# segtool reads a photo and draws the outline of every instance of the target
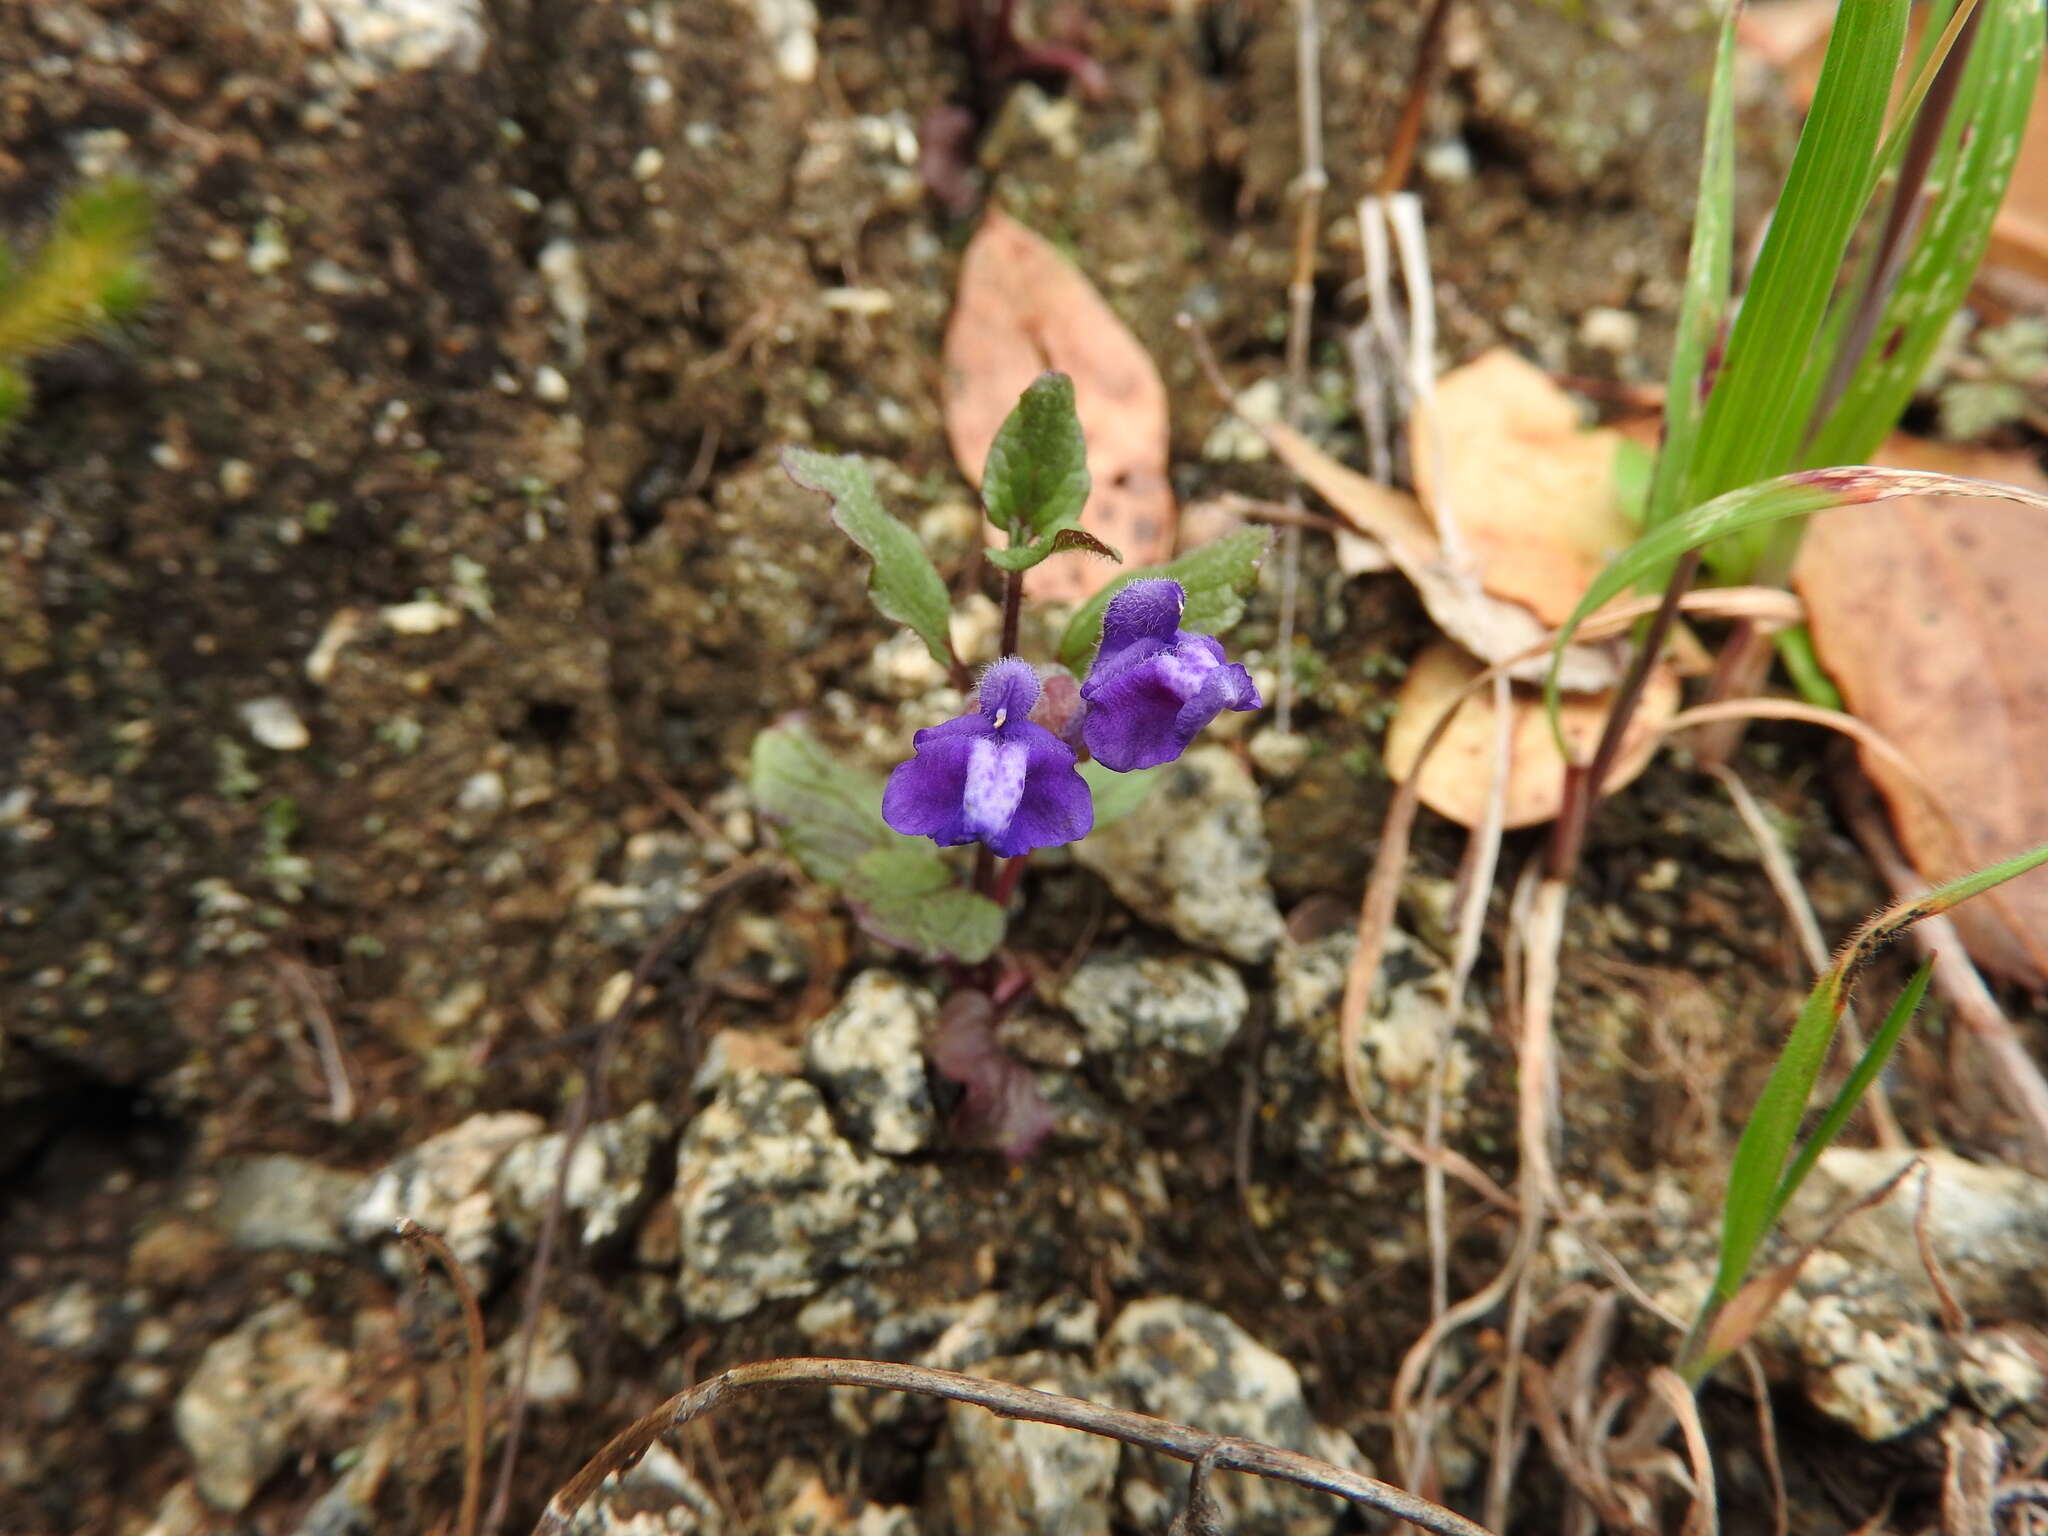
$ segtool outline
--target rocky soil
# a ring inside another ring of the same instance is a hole
[[[861,574],[772,456],[795,441],[885,460],[884,493],[962,568],[974,522],[938,420],[938,344],[964,228],[927,199],[916,163],[922,115],[966,90],[968,64],[944,7],[792,0],[45,0],[0,14],[0,230],[25,233],[78,178],[130,171],[157,196],[156,299],[127,334],[42,361],[36,413],[0,453],[0,1532],[301,1533],[452,1529],[461,1477],[460,1315],[389,1232],[401,1214],[439,1231],[485,1299],[497,1409],[568,1125],[587,1085],[597,1110],[567,1172],[564,1235],[527,1382],[533,1416],[510,1507],[514,1529],[618,1426],[719,1366],[790,1352],[864,1355],[1002,1375],[1384,1470],[1391,1374],[1429,1316],[1419,1175],[1347,1102],[1335,1019],[1355,902],[1388,790],[1377,752],[1391,690],[1425,625],[1394,577],[1345,580],[1311,537],[1296,668],[1307,761],[1262,774],[1243,734],[1218,733],[1128,822],[1029,873],[1013,934],[1035,984],[1003,1029],[1056,1113],[1048,1148],[1021,1168],[960,1145],[919,1049],[946,978],[873,944],[817,893],[774,875],[718,886],[771,843],[739,782],[752,734],[790,711],[879,766],[930,699],[861,599]],[[1420,157],[1450,358],[1501,340],[1592,386],[1654,380],[1678,291],[1707,48],[1703,6],[1461,5]],[[1026,24],[1076,38],[1109,72],[1105,101],[1012,91],[983,145],[988,193],[1075,254],[1157,357],[1172,389],[1178,490],[1278,492],[1274,466],[1205,455],[1220,418],[1172,319],[1191,308],[1244,376],[1279,368],[1295,156],[1291,10],[1271,0],[1208,7],[1041,7]],[[1796,953],[1742,826],[1710,790],[1667,762],[1598,825],[1563,977],[1565,1160],[1574,1207],[1657,1300],[1682,1312],[1703,1285],[1731,1134],[1801,986]],[[1881,1231],[1822,1255],[1765,1336],[1801,1531],[1851,1530],[1885,1497],[1928,1508],[1946,1426],[1997,1421],[2019,1445],[2043,1435],[2048,1185],[1994,1165],[2010,1128],[1936,1035],[1903,1062],[1898,1101],[1915,1135],[1970,1155],[1941,1162],[1971,1335],[1948,1331],[1909,1240]],[[584,1517],[588,1532],[945,1536],[1164,1530],[1181,1474],[1105,1443],[924,1402],[815,1391],[753,1402],[641,1465]],[[1435,1039],[1450,1038],[1446,1133],[1496,1178],[1512,1176],[1513,1054],[1495,981],[1453,1014],[1441,920],[1456,841],[1427,833],[1358,1062],[1377,1115],[1416,1130]],[[1317,277],[1330,316],[1358,266],[1350,202],[1376,179],[1407,80],[1412,6],[1353,0],[1328,7],[1329,224]],[[1747,753],[1831,929],[1867,911],[1879,887],[1827,813],[1812,743],[1763,731]],[[1307,1494],[1226,1478],[1232,1536],[1322,1536],[1352,1518]],[[1715,1398],[1731,1509],[1765,1508],[1751,1409]],[[656,933],[691,912],[597,1079],[589,1047]],[[1446,1432],[1448,1496],[1467,1503],[1489,1455],[1490,1412],[1472,1400]],[[1458,1207],[1453,1293],[1483,1284],[1510,1238],[1505,1222]],[[1757,90],[1744,134],[1758,188],[1782,151],[1784,116]],[[1266,589],[1234,643],[1273,677],[1275,592]],[[1545,1255],[1551,1291],[1604,1272],[1566,1235]],[[1534,1466],[1523,1529],[1549,1529],[1560,1486]],[[1838,1197],[1883,1175],[1855,1150],[1826,1169]],[[1669,1337],[1634,1320],[1617,1358],[1664,1359]],[[1333,329],[1318,389],[1346,392]]]

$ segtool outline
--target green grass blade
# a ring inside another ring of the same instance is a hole
[[[1770,1197],[1765,1226],[1767,1230],[1775,1224],[1826,1148],[1836,1140],[1856,1107],[1888,1063],[1904,1031],[1917,1012],[1931,979],[1933,962],[1932,956],[1922,962],[1893,1006],[1877,1034],[1869,1042],[1822,1117],[1795,1156]]]
[[[1736,1294],[1771,1223],[1775,1196],[1812,1089],[1825,1062],[1847,994],[1847,980],[1840,962],[1813,987],[1747,1122],[1731,1165],[1725,1198],[1719,1261],[1712,1296],[1724,1302]]]
[[[1561,751],[1566,751],[1559,725],[1558,669],[1565,649],[1582,622],[1601,606],[1677,560],[1685,552],[1747,530],[1826,509],[1918,495],[1971,496],[2011,500],[2048,511],[2048,496],[2018,487],[1950,475],[1867,466],[1803,470],[1728,492],[1646,533],[1605,567],[1557,634],[1544,686],[1546,707]]]
[[[1932,202],[1864,354],[1846,390],[1802,457],[1807,464],[1852,462],[1869,456],[1902,413],[1977,269],[2007,187],[2040,72],[2044,39],[2041,0],[1983,0],[1977,39],[1926,181]]]
[[[1651,528],[1667,520],[1682,507],[1705,410],[1703,379],[1708,351],[1719,337],[1727,316],[1732,280],[1734,181],[1733,126],[1736,8],[1731,6],[1723,23],[1710,92],[1699,187],[1684,290],[1666,391],[1665,430],[1641,524]]]
[[[1755,272],[1729,339],[1724,365],[1714,386],[1687,495],[1688,501],[1751,483],[1792,464],[1807,430],[1807,411],[1825,379],[1825,370],[1807,366],[1828,312],[1842,258],[1873,191],[1889,95],[1902,50],[1908,9],[1907,0],[1844,0],[1835,23],[1814,100]]]

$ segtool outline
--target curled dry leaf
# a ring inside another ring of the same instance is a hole
[[[1805,537],[1794,581],[1806,604],[1816,652],[1853,713],[1877,728],[1906,755],[1952,814],[1946,822],[1884,761],[1865,750],[1862,765],[1886,799],[1901,844],[1923,878],[1939,881],[2048,838],[2048,607],[2041,602],[2037,575],[2048,568],[2048,512],[2005,501],[1927,497],[1817,516]],[[2037,871],[1956,910],[1951,916],[1980,966],[2037,986],[2048,983],[2048,875]],[[2028,454],[1948,447],[1894,437],[1881,458],[1901,467],[1961,474],[2048,491],[2048,480]]]
[[[1465,699],[1444,738],[1420,769],[1419,799],[1430,809],[1471,829],[1483,819],[1494,771],[1496,734],[1491,697],[1483,693]],[[1438,640],[1414,661],[1399,696],[1385,745],[1385,763],[1395,780],[1404,782],[1415,768],[1421,747],[1444,709],[1478,676],[1482,668],[1456,645]],[[1518,689],[1511,704],[1510,768],[1505,793],[1504,825],[1512,829],[1552,820],[1562,805],[1566,763],[1558,754],[1539,697]],[[1608,783],[1610,791],[1634,779],[1652,757],[1679,702],[1679,685],[1673,672],[1661,663],[1651,674]],[[1590,758],[1604,725],[1612,695],[1570,697],[1563,707],[1563,728],[1576,757]]]
[[[1426,513],[1414,496],[1379,483],[1335,460],[1298,432],[1278,424],[1258,428],[1277,456],[1329,505],[1354,534],[1376,542],[1392,565],[1411,582],[1439,629],[1489,664],[1536,652],[1549,633],[1547,626],[1524,604],[1493,595],[1476,582],[1451,568]],[[1561,686],[1572,693],[1609,688],[1620,675],[1620,650],[1614,643],[1574,644],[1568,648],[1560,672]],[[1518,679],[1540,678],[1549,662],[1546,651],[1513,670]]]
[[[1071,376],[1093,485],[1081,528],[1120,551],[1131,568],[1162,563],[1173,554],[1176,511],[1168,477],[1169,421],[1166,388],[1149,354],[1082,274],[1045,240],[992,206],[963,255],[955,303],[944,340],[944,414],[951,451],[964,475],[978,486],[990,444],[1027,385],[1049,368]],[[1025,574],[1025,590],[1035,598],[1070,603],[1083,601],[1116,575],[1116,567],[1076,552],[1052,557]]]
[[[1527,607],[1548,626],[1561,625],[1612,556],[1633,542],[1639,531],[1621,511],[1615,488],[1615,467],[1622,434],[1610,429],[1583,429],[1575,403],[1542,371],[1507,349],[1496,348],[1437,379],[1433,397],[1410,421],[1410,447],[1419,498],[1437,517],[1451,517],[1488,592]]]

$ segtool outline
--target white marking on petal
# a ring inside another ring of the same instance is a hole
[[[1156,677],[1165,684],[1184,702],[1199,692],[1209,674],[1221,664],[1203,648],[1187,647],[1162,653],[1148,665]]]
[[[964,785],[963,809],[968,830],[982,840],[995,835],[1007,828],[1022,798],[1028,766],[1028,747],[1023,743],[981,738],[972,742]]]

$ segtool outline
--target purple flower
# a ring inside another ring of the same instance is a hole
[[[1173,761],[1214,717],[1224,709],[1246,711],[1263,707],[1256,687],[1244,666],[1227,661],[1222,646],[1213,637],[1186,632],[1177,627],[1186,600],[1183,587],[1169,578],[1132,582],[1113,598],[1107,608],[1099,653],[1080,691],[1089,708],[1083,727],[1084,739],[1093,756],[1113,771],[1129,771]]]
[[[1075,841],[1089,833],[1094,817],[1089,789],[1075,768],[1076,752],[1043,727],[1027,719],[1042,689],[1030,664],[1010,656],[991,665],[981,677],[976,711],[915,734],[914,757],[893,769],[883,796],[883,819],[899,834],[930,837],[942,847],[980,841],[1003,858]]]

